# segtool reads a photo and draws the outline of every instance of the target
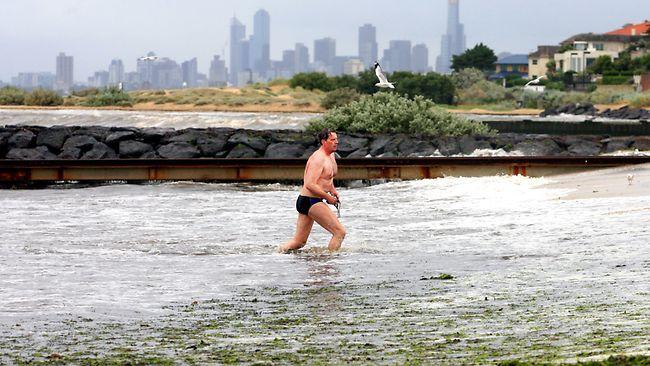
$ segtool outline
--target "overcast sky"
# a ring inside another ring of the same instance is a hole
[[[247,36],[252,32],[253,15],[260,8],[266,9],[271,15],[271,59],[280,59],[282,50],[292,48],[297,41],[307,45],[313,59],[313,39],[331,37],[337,40],[337,55],[357,55],[357,28],[367,22],[376,26],[380,55],[391,39],[408,39],[414,43],[424,43],[430,48],[430,64],[434,66],[440,47],[440,38],[446,28],[447,0],[169,0],[0,0],[0,80],[8,81],[19,72],[55,71],[55,58],[60,51],[74,56],[75,81],[83,81],[95,71],[107,69],[111,59],[122,58],[126,71],[134,71],[136,58],[152,51],[180,62],[197,56],[199,71],[206,74],[212,55],[228,52],[229,20],[234,14],[247,26]],[[610,31],[628,23],[638,23],[650,17],[650,0],[460,0],[460,17],[465,26],[468,48],[482,41],[497,52],[529,53],[542,44],[555,44],[577,33]]]

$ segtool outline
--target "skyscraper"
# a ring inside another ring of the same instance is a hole
[[[196,57],[189,60],[181,63],[183,84],[187,87],[197,87],[198,71],[197,59]]]
[[[244,47],[248,47],[248,42],[245,42],[246,32],[246,28],[237,18],[233,17],[231,21],[230,32],[230,80],[232,84],[237,85],[238,74],[249,67],[248,62],[244,63],[244,58],[248,53],[248,49],[244,50]],[[247,54],[243,54],[245,50]]]
[[[250,40],[250,68],[262,77],[266,79],[270,64],[270,15],[265,9],[259,9],[254,16],[253,34]]]
[[[220,59],[221,56],[215,55],[211,63],[209,71],[209,86],[222,86],[226,85],[227,81],[227,72],[225,64],[225,61]]]
[[[429,61],[428,56],[429,50],[425,44],[418,44],[413,47],[412,52],[412,62],[411,71],[418,73],[425,73],[429,71]]]
[[[370,24],[366,24],[359,28],[358,49],[359,57],[366,67],[368,67],[373,64],[378,58],[378,45],[376,39],[376,28]]]
[[[326,37],[328,38],[319,39],[314,41],[314,61],[315,63],[324,65],[326,67],[331,66],[333,61],[336,56],[336,41],[332,38]]]
[[[295,46],[295,63],[294,65],[296,73],[307,72],[309,69],[309,50],[305,45],[301,43],[297,43]]]
[[[73,60],[73,56],[67,56],[62,52],[56,57],[56,83],[55,87],[57,90],[68,91],[71,89],[74,83],[73,76],[73,66],[74,62]]]
[[[389,48],[388,52],[385,52],[385,56],[387,59],[385,63],[387,66],[387,70],[391,72],[398,71],[411,71],[411,41],[405,40],[391,40],[389,43]]]
[[[440,73],[451,73],[451,66],[452,56],[462,54],[466,49],[466,38],[464,32],[464,27],[459,20],[459,0],[449,0],[448,7],[447,33],[442,36],[441,47],[441,52],[436,61],[436,71]]]
[[[108,81],[109,85],[115,86],[124,81],[124,66],[122,60],[118,59],[114,59],[109,66],[109,79]]]

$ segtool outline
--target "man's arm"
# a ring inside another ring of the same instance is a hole
[[[314,194],[316,194],[318,197],[326,199],[328,203],[332,204],[336,204],[336,198],[326,192],[318,183],[324,169],[324,165],[322,159],[315,159],[306,169],[304,180],[304,184],[307,189]]]

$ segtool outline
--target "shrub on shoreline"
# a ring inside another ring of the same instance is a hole
[[[31,106],[58,106],[63,104],[63,98],[55,92],[51,90],[43,89],[35,89],[30,93],[25,96],[24,104]]]
[[[99,93],[89,95],[85,101],[82,104],[86,106],[98,107],[109,106],[132,107],[133,103],[131,97],[125,92],[116,88],[112,87],[105,89]]]
[[[438,107],[432,102],[419,95],[412,99],[386,92],[381,92],[373,95],[363,96],[360,100],[329,111],[321,118],[312,120],[306,128],[311,132],[317,132],[326,127],[340,132],[361,133],[399,133],[416,134],[432,136],[454,136],[478,134],[489,134],[490,130],[487,126],[479,122],[469,120],[462,116],[450,113]]]
[[[0,89],[0,105],[23,105],[27,93],[23,90],[12,86],[7,86]]]

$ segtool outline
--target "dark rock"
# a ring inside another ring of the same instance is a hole
[[[229,158],[256,158],[260,156],[255,150],[248,146],[244,144],[239,144],[233,148],[228,154],[226,157]]]
[[[369,152],[369,148],[367,147],[363,147],[349,154],[348,154],[346,158],[365,158],[368,154]]]
[[[234,134],[228,139],[228,143],[234,145],[244,145],[249,147],[253,149],[258,152],[264,152],[269,144],[266,140],[258,136],[250,135],[247,133],[242,131]]]
[[[121,141],[119,144],[119,148],[118,150],[120,158],[137,158],[147,152],[154,151],[153,147],[148,144],[138,141],[129,140],[125,141]]]
[[[270,141],[276,143],[281,142],[302,144],[305,148],[306,147],[319,144],[316,137],[311,134],[294,131],[270,131]]]
[[[216,157],[221,154],[225,152],[227,142],[226,138],[222,137],[210,137],[206,139],[200,139],[196,141],[202,156],[207,157]]]
[[[174,136],[167,136],[163,139],[161,143],[180,142],[188,143],[194,145],[197,143],[197,140],[207,140],[211,138],[206,132],[198,130],[187,130],[182,133],[178,135]]]
[[[650,137],[636,137],[632,146],[632,147],[641,151],[650,151]]]
[[[378,156],[385,153],[389,151],[393,151],[397,152],[399,146],[406,138],[402,135],[398,135],[394,136],[390,135],[380,135],[375,137],[370,144],[369,154],[373,156]]]
[[[420,140],[404,139],[398,147],[399,155],[404,156],[419,156],[432,155],[436,150],[435,146],[431,142]]]
[[[441,154],[446,156],[455,155],[460,153],[460,147],[458,142],[456,138],[452,137],[442,137],[437,140],[438,149]]]
[[[85,153],[81,158],[82,159],[94,160],[107,159],[116,159],[117,155],[115,151],[104,143],[100,142],[94,145],[93,145],[92,149]]]
[[[140,130],[140,134],[141,138],[144,142],[149,143],[155,144],[159,143],[162,138],[168,135],[173,135],[175,132],[175,130],[171,128],[165,128],[152,127],[148,128],[144,128]]]
[[[600,153],[602,146],[601,144],[596,142],[585,140],[581,140],[573,143],[569,146],[567,150],[570,155],[579,156],[592,156],[597,155]]]
[[[64,148],[58,156],[59,159],[72,160],[80,159],[79,158],[82,153],[81,149],[73,147],[68,147],[70,148]]]
[[[305,147],[301,144],[295,144],[283,142],[279,143],[275,143],[268,146],[265,153],[264,158],[298,158],[302,156],[305,151]]]
[[[396,152],[392,151],[388,151],[383,153],[376,157],[387,158],[399,157],[398,156],[398,154]]]
[[[0,132],[0,159],[4,157],[7,151],[8,139],[13,135],[9,132]]]
[[[136,137],[136,133],[132,131],[126,131],[122,130],[124,131],[117,131],[113,132],[106,137],[105,142],[106,144],[110,146],[117,147],[121,141],[134,139]]]
[[[36,136],[32,131],[26,129],[22,129],[11,136],[8,140],[8,144],[9,149],[18,148],[26,148],[33,147]]]
[[[366,147],[368,143],[368,139],[364,137],[357,137],[344,134],[339,134],[338,136],[339,142],[337,150],[342,156],[346,156],[353,152],[362,148]]]
[[[72,135],[84,135],[91,136],[98,141],[104,141],[107,137],[107,136],[111,134],[111,131],[109,127],[97,126],[90,126],[88,127],[82,127],[77,129],[73,131]]]
[[[461,136],[458,141],[460,149],[462,153],[468,155],[472,153],[478,148],[478,144],[476,140],[472,137],[470,136]]]
[[[150,151],[145,153],[140,156],[140,159],[156,159],[160,158],[155,151]]]
[[[53,127],[40,131],[37,137],[36,144],[40,146],[46,146],[50,149],[57,152],[61,150],[66,139],[71,136],[71,130],[68,128]]]
[[[17,160],[46,160],[55,159],[58,157],[53,154],[44,146],[40,146],[35,148],[14,148],[9,151],[6,156],[6,159]]]
[[[609,138],[601,140],[601,143],[604,144],[604,153],[610,153],[618,151],[626,150],[630,149],[630,148],[634,141],[631,138],[624,137],[620,138]]]
[[[80,149],[83,152],[90,150],[94,145],[98,143],[98,142],[94,137],[86,135],[73,135],[66,140],[63,146],[63,150],[74,148]]]
[[[194,158],[199,156],[200,152],[198,148],[186,142],[176,142],[161,146],[157,150],[158,155],[162,158],[171,159],[177,159]]]
[[[537,140],[526,140],[521,142],[516,145],[513,150],[520,151],[523,155],[530,156],[540,156],[557,155],[564,150],[553,140],[549,138],[544,138]]]

